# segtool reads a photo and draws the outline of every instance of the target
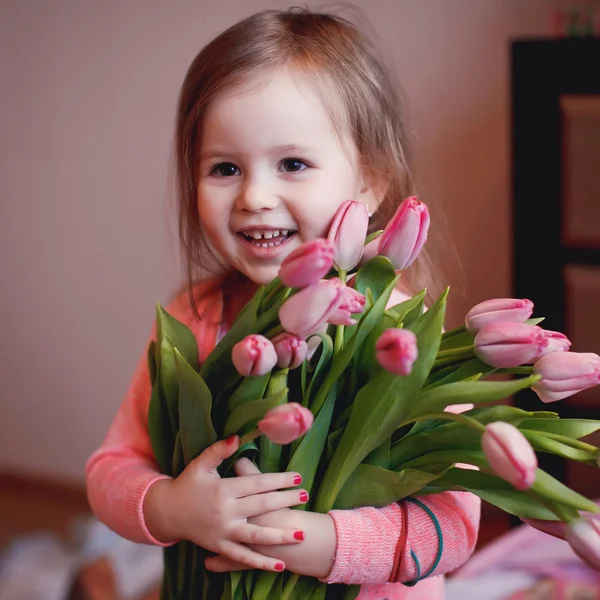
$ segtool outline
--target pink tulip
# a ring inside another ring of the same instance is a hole
[[[530,519],[522,518],[521,520],[525,523],[538,530],[554,537],[564,540],[566,536],[567,526],[565,522],[556,520],[550,520]]]
[[[516,489],[523,490],[530,488],[534,483],[538,464],[536,454],[526,438],[514,425],[500,420],[487,425],[482,436],[481,445],[487,460],[495,473],[513,485]]]
[[[533,303],[527,299],[497,298],[481,302],[469,310],[465,317],[465,324],[467,331],[473,334],[480,330],[483,326],[503,321],[524,323],[531,315],[533,311]]]
[[[365,303],[365,298],[362,294],[350,287],[344,284],[338,279],[332,279],[327,281],[340,289],[342,296],[341,302],[335,311],[328,317],[328,322],[335,325],[354,325],[357,321],[351,318],[353,314],[362,313]]]
[[[582,560],[597,570],[600,570],[600,524],[597,520],[581,518],[572,521],[567,525],[566,539],[573,550]]]
[[[380,237],[379,254],[385,256],[390,259],[396,270],[402,270],[408,268],[417,257],[426,241],[430,220],[429,212],[426,205],[413,196],[408,198],[403,201]]]
[[[600,384],[600,356],[594,353],[559,352],[546,354],[535,363],[533,369],[535,374],[541,375],[542,379],[536,383],[532,387],[542,401],[546,403],[561,400],[587,388]]]
[[[347,200],[339,208],[335,215],[328,234],[328,240],[333,246],[335,254],[335,264],[338,270],[348,271],[356,266],[361,258],[369,221],[368,210],[365,203]]]
[[[313,421],[313,414],[309,409],[297,403],[287,403],[278,406],[268,411],[265,416],[258,424],[258,430],[274,443],[282,445],[291,443],[306,433],[312,425]]]
[[[256,334],[252,334],[235,344],[232,350],[232,362],[238,372],[244,376],[251,376],[264,375],[273,369],[277,362],[277,355],[274,347],[271,341],[261,335]]]
[[[284,302],[279,311],[279,318],[284,330],[300,337],[306,338],[320,330],[321,326],[335,313],[344,297],[344,293],[339,285],[334,285],[328,280],[322,280],[301,290]]]
[[[334,253],[333,245],[328,241],[324,239],[316,239],[305,243],[296,249],[285,258],[280,267],[279,276],[286,286],[297,288],[302,288],[317,282],[330,271],[333,265]]]
[[[278,357],[277,366],[283,368],[296,369],[306,359],[308,351],[308,346],[305,340],[292,334],[285,332],[273,338],[272,342],[275,348]]]
[[[414,363],[417,359],[418,355],[417,342],[417,337],[412,331],[405,329],[396,329],[392,328],[386,330],[378,339],[375,346],[377,360],[382,367],[393,374],[405,376],[410,374]]]
[[[567,336],[560,332],[552,331],[548,330],[544,330],[544,332],[548,341],[548,345],[545,351],[544,350],[544,355],[549,353],[556,352],[568,352],[570,348],[571,343]]]
[[[475,335],[474,348],[475,354],[483,361],[492,366],[500,368],[509,368],[532,363],[539,359],[547,348],[549,341],[542,328],[522,323],[505,322],[487,324]]]

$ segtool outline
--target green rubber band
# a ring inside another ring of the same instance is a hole
[[[437,518],[433,512],[423,503],[413,498],[408,497],[404,500],[417,505],[425,511],[431,519],[435,527],[438,538],[438,551],[432,567],[422,576],[420,574],[420,565],[417,557],[411,548],[411,556],[415,564],[417,572],[416,578],[403,584],[404,585],[410,587],[414,586],[421,580],[426,578],[434,572],[441,559],[443,551],[443,535]]]

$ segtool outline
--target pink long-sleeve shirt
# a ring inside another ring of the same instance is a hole
[[[376,599],[401,600],[439,600],[444,598],[443,574],[450,572],[462,565],[472,553],[477,539],[480,503],[476,496],[465,492],[445,492],[420,499],[437,517],[442,530],[444,543],[441,559],[433,573],[413,587],[407,587],[398,582],[410,581],[418,575],[411,554],[411,549],[417,555],[422,574],[427,572],[433,564],[438,551],[438,539],[433,522],[423,509],[411,503],[406,504],[408,524],[406,545],[397,582],[390,582],[396,547],[404,526],[402,509],[396,503],[382,508],[365,507],[349,510],[332,510],[330,514],[334,521],[337,535],[337,548],[333,567],[325,582],[361,585],[360,600]],[[144,521],[143,506],[145,495],[152,484],[162,477],[151,448],[147,420],[151,387],[145,352],[136,369],[130,386],[100,448],[91,455],[86,466],[88,500],[96,516],[109,527],[122,536],[138,543],[161,544],[150,533]],[[167,308],[168,312],[189,327],[198,341],[199,357],[202,362],[214,347],[223,331],[223,323],[229,322],[245,302],[244,294],[228,293],[222,277],[197,284],[194,295],[201,319],[191,307],[186,293],[181,294]]]

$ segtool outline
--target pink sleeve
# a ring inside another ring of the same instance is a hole
[[[131,384],[100,448],[91,455],[86,464],[86,484],[89,503],[97,518],[121,536],[136,542],[166,546],[151,535],[144,521],[143,507],[147,491],[156,480],[170,478],[161,474],[152,450],[147,423],[151,389],[150,376],[145,352],[138,364]],[[221,300],[207,294],[219,289],[212,281],[198,286],[198,294],[205,293],[210,310],[202,320],[195,319],[186,294],[182,294],[166,307],[167,311],[190,328],[199,342],[199,359],[203,360],[216,342],[217,321],[220,317]],[[155,339],[155,325],[151,338]]]
[[[91,455],[86,464],[86,478],[88,499],[91,507],[97,518],[121,536],[138,543],[163,545],[150,534],[144,522],[143,507],[146,492],[155,481],[169,477],[160,473],[151,446],[147,425],[147,414],[151,390],[148,368],[145,355],[139,363],[130,387],[112,423],[101,447]]]
[[[382,584],[390,581],[397,544],[404,526],[402,509],[395,503],[382,508],[364,507],[351,510],[334,510],[329,512],[335,523],[337,538],[336,556],[331,572],[324,581],[331,583],[358,584]],[[418,499],[431,510],[438,520],[443,535],[443,549],[440,560],[431,576],[451,572],[466,562],[473,551],[477,540],[480,512],[480,498],[468,492],[445,492]],[[405,502],[408,520],[407,540],[397,581],[404,582],[417,578],[416,566],[411,555],[411,549],[418,558],[421,576],[429,571],[436,559],[439,547],[435,525],[424,509],[410,502]],[[470,406],[463,405],[448,407],[453,412],[467,410]]]

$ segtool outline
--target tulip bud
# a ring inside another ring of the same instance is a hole
[[[339,305],[335,311],[328,317],[328,322],[335,325],[354,325],[357,321],[350,316],[354,314],[362,313],[365,303],[365,298],[362,294],[350,287],[344,284],[338,279],[332,279],[327,281],[331,285],[338,287],[341,293],[341,300]]]
[[[549,342],[542,328],[522,323],[505,322],[486,324],[477,334],[474,341],[474,351],[477,357],[489,365],[499,368],[509,368],[532,363],[542,356],[547,347]]]
[[[274,347],[271,341],[261,335],[256,334],[252,334],[235,344],[232,350],[232,362],[237,371],[244,376],[251,376],[264,375],[273,369],[277,362],[277,355]]]
[[[591,519],[582,518],[571,521],[567,526],[566,539],[573,550],[582,560],[597,570],[600,570],[600,524],[597,520]]]
[[[308,351],[308,346],[305,340],[292,334],[285,332],[273,338],[272,342],[275,348],[278,357],[277,366],[283,368],[296,369],[306,359]]]
[[[334,217],[328,236],[328,240],[333,245],[335,256],[335,264],[338,270],[348,271],[356,266],[361,258],[369,221],[368,210],[365,203],[347,200],[339,208]]]
[[[383,368],[392,373],[398,375],[405,376],[410,374],[414,363],[417,359],[418,355],[417,342],[417,337],[412,331],[405,329],[396,329],[392,328],[386,330],[378,339],[375,346],[376,356],[379,363]]]
[[[600,384],[600,356],[594,353],[559,352],[546,354],[535,363],[533,369],[534,373],[539,375],[543,378],[531,387],[543,402],[551,402],[561,400],[590,387]]]
[[[560,332],[552,331],[548,330],[544,330],[545,335],[548,341],[548,345],[543,354],[546,354],[556,352],[568,352],[570,348],[571,343],[567,336]]]
[[[533,304],[530,300],[526,299],[498,298],[485,301],[478,304],[471,308],[465,317],[465,324],[467,331],[474,334],[484,326],[492,323],[503,322],[513,322],[524,323],[531,315],[533,311]]]
[[[309,430],[313,422],[313,414],[308,408],[304,407],[298,403],[287,403],[278,406],[268,411],[265,416],[258,424],[258,430],[274,443],[282,445],[289,444],[303,435]]]
[[[532,519],[522,518],[521,520],[525,523],[538,530],[554,537],[564,540],[566,536],[567,526],[565,522],[556,520],[550,520]]]
[[[430,220],[429,212],[426,205],[413,196],[404,200],[385,229],[380,238],[379,254],[388,257],[397,271],[408,268],[417,257],[426,241]]]
[[[333,285],[327,280],[323,280],[304,288],[284,302],[279,311],[279,318],[284,330],[300,337],[306,338],[320,330],[321,327],[338,308],[343,298],[343,293],[340,286]]]
[[[518,490],[524,490],[530,488],[535,481],[538,462],[535,452],[523,434],[512,424],[500,420],[487,425],[482,436],[481,445],[487,460],[495,473],[510,483]]]
[[[333,265],[334,251],[332,244],[328,241],[324,239],[316,239],[305,243],[296,249],[285,258],[281,264],[279,272],[279,277],[286,286],[297,288],[302,288],[317,282],[330,271]]]

